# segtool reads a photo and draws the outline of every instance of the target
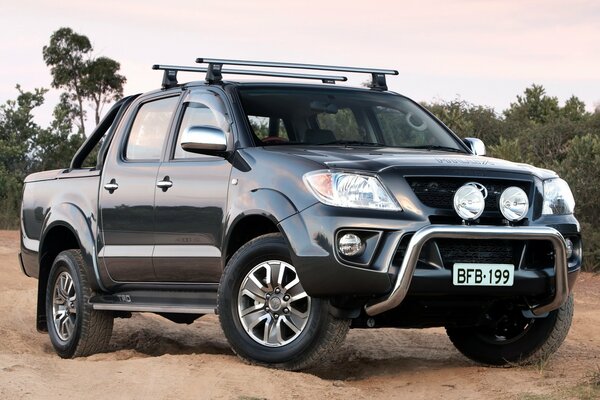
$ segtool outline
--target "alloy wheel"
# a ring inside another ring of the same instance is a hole
[[[238,293],[238,317],[247,334],[256,342],[262,345],[270,347],[280,347],[290,343],[300,336],[306,326],[310,316],[311,300],[301,285],[295,268],[290,264],[280,260],[270,260],[261,263],[252,268],[243,280]]]
[[[77,294],[72,276],[64,270],[56,279],[54,287],[52,300],[53,322],[56,332],[60,339],[66,342],[72,337],[75,330],[77,319]]]

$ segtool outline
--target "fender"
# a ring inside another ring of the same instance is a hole
[[[227,218],[227,225],[224,233],[223,244],[223,258],[227,253],[231,235],[238,223],[248,216],[259,216],[267,218],[276,226],[282,221],[299,212],[299,211],[289,197],[274,189],[261,188],[249,191],[240,196],[230,196],[233,200],[229,208],[230,212]]]
[[[88,217],[84,214],[83,210],[73,203],[64,202],[53,206],[47,214],[42,227],[42,238],[40,244],[39,260],[40,264],[44,255],[43,251],[47,235],[54,227],[59,226],[65,227],[71,231],[75,237],[82,253],[90,283],[95,291],[100,290],[105,291],[100,279],[97,259],[96,254],[96,242],[94,233],[94,229],[97,222],[94,215]]]

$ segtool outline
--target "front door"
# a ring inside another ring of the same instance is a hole
[[[134,105],[132,111],[135,115],[133,122],[122,128],[123,132],[115,138],[106,160],[100,190],[101,228],[105,245],[99,251],[99,256],[105,267],[111,280],[115,282],[144,282],[156,280],[152,262],[152,256],[154,245],[154,197],[161,155],[167,138],[171,120],[179,100],[179,96],[172,96],[151,99]]]
[[[209,89],[199,88],[188,94],[183,103],[178,125],[165,161],[161,164],[158,174],[158,181],[162,183],[155,190],[155,233],[154,266],[158,279],[163,282],[218,283],[222,272],[221,257],[221,245],[231,166],[230,162],[220,157],[195,154],[184,151],[180,146],[181,133],[191,126],[208,126],[217,127],[230,133],[229,116],[219,94]]]

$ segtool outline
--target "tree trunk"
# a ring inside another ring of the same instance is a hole
[[[95,118],[96,126],[98,126],[100,122],[100,114],[101,102],[99,97],[98,100],[95,100]]]
[[[79,130],[84,136],[85,138],[85,124],[84,117],[83,102],[81,97],[78,93],[77,95],[77,99],[79,108],[79,117],[80,125]]]

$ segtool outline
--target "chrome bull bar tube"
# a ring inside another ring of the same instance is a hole
[[[429,240],[438,238],[461,239],[497,239],[520,240],[543,240],[550,241],[554,248],[554,254],[555,290],[553,299],[549,303],[534,306],[531,310],[534,315],[541,315],[558,308],[565,302],[569,294],[566,249],[565,239],[555,228],[547,227],[476,226],[431,225],[418,230],[410,240],[400,269],[392,290],[389,294],[368,304],[365,308],[367,314],[373,316],[387,311],[400,305],[407,293],[423,246]]]

